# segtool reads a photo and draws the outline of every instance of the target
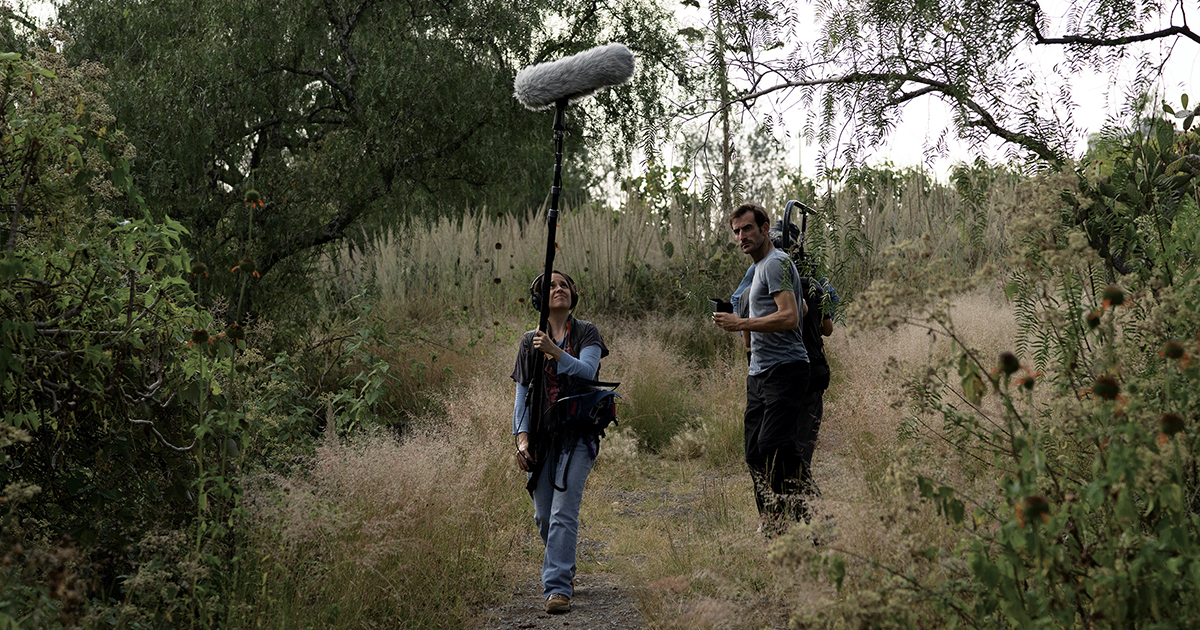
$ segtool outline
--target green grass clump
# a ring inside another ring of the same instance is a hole
[[[618,419],[621,427],[631,431],[637,436],[641,449],[656,454],[666,447],[679,432],[700,425],[698,416],[703,404],[698,396],[695,372],[686,362],[652,334],[641,332],[633,335],[617,334],[609,346],[613,348],[612,369],[623,384],[620,390],[625,404],[618,410]]]

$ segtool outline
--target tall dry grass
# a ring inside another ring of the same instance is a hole
[[[924,237],[930,238],[932,255],[946,261],[962,273],[969,274],[985,263],[1002,261],[1007,254],[1004,209],[1017,204],[1017,182],[1011,177],[999,177],[991,182],[978,204],[965,199],[949,185],[928,181],[928,175],[915,169],[896,174],[888,171],[871,179],[870,185],[847,185],[833,192],[821,206],[826,215],[818,219],[810,219],[809,232],[810,251],[816,251],[832,274],[831,279],[843,294],[850,296],[867,287],[883,263],[883,254],[887,248]]]
[[[262,591],[253,594],[252,618],[245,622],[268,627],[373,627],[380,623],[402,628],[460,628],[475,607],[487,605],[505,591],[506,577],[496,559],[508,558],[520,541],[524,507],[523,478],[511,463],[512,440],[507,419],[511,417],[511,392],[499,387],[504,367],[501,362],[486,365],[445,400],[445,417],[433,427],[399,437],[382,431],[364,432],[344,441],[329,437],[306,466],[308,472],[294,477],[264,476],[250,481],[246,497],[250,536],[257,553],[257,568],[251,571]]]
[[[966,471],[953,448],[934,449],[915,457],[916,440],[901,438],[901,428],[912,414],[904,403],[908,387],[931,366],[951,356],[950,339],[913,328],[863,332],[851,338],[838,327],[826,346],[835,369],[813,467],[823,496],[815,502],[814,528],[822,546],[813,547],[806,533],[769,542],[756,532],[758,521],[750,482],[741,459],[745,366],[730,358],[709,369],[698,370],[693,395],[703,403],[695,427],[681,432],[659,456],[629,455],[628,442],[618,441],[619,448],[601,452],[584,504],[585,535],[600,538],[604,554],[594,562],[594,570],[614,571],[641,587],[639,605],[651,628],[753,628],[791,624],[798,627],[873,627],[887,618],[887,606],[915,606],[912,602],[881,602],[856,599],[855,579],[870,587],[889,577],[878,566],[934,577],[938,571],[923,555],[930,546],[952,546],[956,535],[932,506],[915,501],[913,491],[917,472],[993,493],[995,480]],[[987,357],[1011,349],[1016,328],[1011,312],[997,288],[958,297],[951,310],[959,333]],[[821,567],[813,553],[832,547],[844,552],[854,564],[845,588],[839,594],[817,570]],[[796,544],[807,546],[804,564],[789,562]]]
[[[523,218],[483,211],[466,217],[446,218],[370,235],[362,249],[344,246],[331,252],[323,262],[320,275],[337,296],[369,294],[383,319],[416,322],[444,321],[448,312],[468,312],[480,322],[496,320],[500,314],[518,312],[528,297],[528,286],[544,264],[547,228],[543,210]],[[562,210],[558,221],[555,266],[572,275],[592,312],[627,313],[631,308],[664,307],[665,292],[690,304],[678,304],[680,310],[704,304],[707,297],[729,294],[749,260],[727,249],[731,241],[723,211],[707,206],[682,206],[677,200],[665,208],[655,208],[630,194],[618,212],[597,204]],[[819,200],[808,200],[825,214],[809,219],[806,250],[822,259],[836,288],[848,299],[867,285],[883,264],[882,252],[895,244],[929,235],[932,255],[946,259],[965,274],[984,263],[1002,261],[1006,251],[1002,209],[1016,204],[1016,185],[1011,179],[998,176],[979,202],[966,201],[953,188],[931,181],[919,171],[886,172],[865,185],[848,185]],[[782,209],[769,200],[756,200],[765,203],[773,219],[782,217]],[[711,345],[707,339],[693,337],[702,346]]]
[[[822,495],[818,510],[831,521],[838,545],[856,554],[907,567],[915,550],[922,550],[952,531],[925,506],[913,506],[910,486],[917,471],[909,467],[907,452],[917,446],[914,440],[901,439],[901,430],[915,419],[922,431],[937,432],[941,424],[930,417],[915,418],[907,403],[911,384],[929,375],[928,366],[944,363],[951,355],[951,339],[919,328],[903,326],[892,332],[885,329],[864,331],[853,336],[834,334],[826,348],[835,361],[835,376],[826,397],[825,418],[813,464]],[[983,356],[995,359],[1001,351],[1012,350],[1017,324],[999,289],[987,289],[958,297],[950,312],[963,339],[970,339]],[[926,455],[922,472],[938,478],[964,475],[949,450]]]
[[[353,295],[367,288],[375,298],[382,316],[426,322],[443,316],[446,306],[463,307],[485,319],[518,310],[527,303],[529,283],[542,271],[547,245],[547,226],[544,214],[524,220],[515,217],[482,212],[460,220],[443,218],[424,226],[414,226],[401,231],[392,228],[372,236],[365,252],[345,247],[336,251],[325,261],[322,275],[342,293]],[[631,288],[625,281],[629,266],[662,266],[667,258],[663,246],[663,234],[649,208],[632,202],[619,214],[596,204],[561,211],[557,226],[555,267],[570,274],[592,309],[601,309],[629,301]]]
[[[445,394],[440,415],[421,424],[432,428],[402,437],[376,433],[324,444],[303,476],[262,478],[248,495],[263,591],[254,597],[253,615],[267,627],[285,627],[307,619],[344,627],[383,619],[395,627],[472,627],[473,611],[498,604],[517,582],[536,577],[541,555],[521,477],[512,461],[510,427],[513,384],[508,377],[516,341],[496,332],[461,371],[461,384]],[[689,361],[680,346],[664,342],[665,329],[680,329],[684,323],[669,317],[632,320],[594,317],[613,353],[602,362],[602,377],[622,382],[621,424],[609,432],[587,486],[581,517],[580,576],[605,572],[632,586],[648,626],[664,628],[753,628],[786,625],[792,617],[800,627],[821,626],[820,618],[862,619],[845,610],[851,601],[863,612],[875,609],[853,599],[853,580],[840,596],[808,566],[771,561],[789,541],[771,543],[756,532],[758,517],[742,456],[742,418],[746,369],[735,338],[724,339],[728,350],[707,367]],[[837,547],[866,566],[872,561],[925,570],[919,552],[954,535],[930,506],[912,501],[911,447],[897,433],[908,411],[900,404],[907,384],[929,363],[949,355],[949,340],[914,329],[868,331],[850,338],[838,327],[827,346],[835,371],[814,463],[822,497],[815,505],[823,548]],[[988,354],[1010,349],[1015,327],[1001,294],[982,292],[960,297],[952,310],[961,332]],[[661,405],[686,410],[680,430],[654,453],[643,442],[629,412]],[[969,479],[948,451],[927,453],[925,473]],[[509,316],[498,328],[519,330],[526,316]]]
[[[610,329],[612,356],[605,362],[611,365],[602,376],[606,379],[619,377],[624,384],[622,388],[621,427],[635,435],[641,450],[652,453],[661,452],[682,429],[698,427],[703,401],[696,395],[695,386],[697,375],[695,369],[663,343],[644,323],[632,334],[621,329]]]

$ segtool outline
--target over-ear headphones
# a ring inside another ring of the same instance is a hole
[[[529,289],[531,297],[530,303],[535,311],[541,311],[541,288],[540,284],[544,274],[541,274],[532,282]],[[570,310],[574,309],[578,303],[579,295],[577,291],[576,286],[572,278],[564,272],[555,270],[551,273],[561,275],[566,279],[570,292],[571,297]]]

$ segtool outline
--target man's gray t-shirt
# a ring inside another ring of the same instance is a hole
[[[791,291],[797,302],[797,314],[802,313],[799,275],[790,258],[780,249],[773,249],[755,265],[754,279],[742,298],[748,302],[750,318],[767,316],[778,311],[774,295],[781,291]],[[798,326],[792,330],[767,333],[751,332],[751,358],[748,375],[754,376],[776,365],[799,361],[808,361],[801,330]]]

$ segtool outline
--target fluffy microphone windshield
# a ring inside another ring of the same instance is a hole
[[[617,42],[593,48],[559,60],[535,65],[524,69],[515,77],[515,98],[527,108],[536,111],[551,107],[560,99],[576,100],[590,95],[601,88],[626,82],[632,77],[634,70],[634,55],[625,45]]]

